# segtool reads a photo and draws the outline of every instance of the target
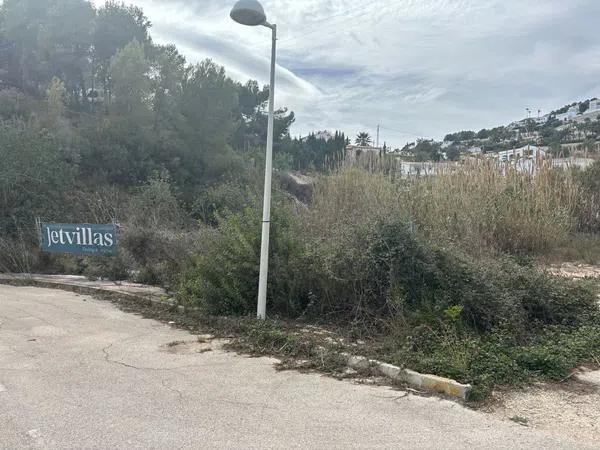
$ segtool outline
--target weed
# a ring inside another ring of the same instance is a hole
[[[516,415],[512,417],[511,416],[510,420],[523,426],[528,426],[528,419],[517,415]]]

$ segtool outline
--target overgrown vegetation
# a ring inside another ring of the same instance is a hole
[[[574,366],[597,356],[600,321],[596,293],[587,285],[557,278],[537,269],[530,258],[558,248],[577,229],[578,201],[583,193],[574,175],[543,168],[537,177],[496,173],[497,168],[486,166],[461,170],[428,179],[391,181],[387,175],[351,168],[319,180],[309,209],[294,209],[281,198],[276,202],[271,266],[269,313],[323,323],[335,323],[353,337],[371,340],[373,356],[401,365],[446,376],[475,384],[474,397],[483,397],[496,385],[520,383],[533,378],[564,379]],[[251,314],[254,310],[258,275],[259,207],[221,217],[208,251],[197,256],[193,267],[185,274],[181,297],[214,314]]]

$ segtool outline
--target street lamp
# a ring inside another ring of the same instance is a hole
[[[270,222],[271,192],[273,145],[275,68],[276,54],[277,26],[266,21],[267,17],[261,4],[256,0],[239,0],[234,6],[230,14],[231,18],[238,23],[249,26],[264,26],[272,30],[272,50],[271,59],[269,107],[266,158],[262,228],[261,250],[257,312],[257,317],[264,320],[266,316],[266,302],[268,269]]]

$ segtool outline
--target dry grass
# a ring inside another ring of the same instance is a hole
[[[394,161],[369,159],[356,162],[353,167],[344,167],[336,174],[323,180],[317,185],[314,209],[323,230],[334,223],[353,223],[395,215],[413,221],[425,236],[433,240],[447,240],[463,243],[469,250],[487,252],[491,250],[504,251],[517,254],[539,254],[565,244],[576,227],[576,219],[583,192],[572,172],[557,170],[546,164],[538,165],[534,175],[520,172],[512,168],[490,161],[460,164],[445,164],[436,166],[436,176],[405,177]]]
[[[435,177],[418,178],[410,181],[409,198],[412,207],[411,214],[429,236],[436,238],[446,238],[467,243],[472,248],[492,248],[513,253],[534,253],[543,252],[565,242],[576,225],[575,218],[581,194],[579,186],[569,172],[563,172],[544,165],[540,167],[535,175],[523,174],[510,167],[501,167],[493,163],[459,165],[452,170],[442,171]]]
[[[373,222],[385,217],[391,212],[396,213],[407,210],[402,203],[404,199],[401,192],[402,186],[393,183],[383,174],[369,172],[365,170],[353,168],[342,169],[335,174],[322,177],[316,184],[311,207],[309,213],[309,224],[319,228],[322,235],[333,231],[337,232],[349,225],[353,225]]]

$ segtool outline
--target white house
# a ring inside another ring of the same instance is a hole
[[[475,146],[467,149],[466,152],[473,155],[479,155],[483,153],[482,148],[477,146]]]
[[[355,161],[360,158],[369,157],[377,157],[383,155],[383,148],[377,147],[364,146],[352,145],[348,145],[346,148],[346,158],[351,161]]]
[[[509,162],[519,160],[527,159],[536,161],[538,159],[544,158],[546,154],[546,149],[533,145],[527,145],[520,148],[511,150],[501,151],[496,154],[497,159],[502,162]]]
[[[564,122],[571,120],[579,113],[579,105],[575,105],[570,107],[566,113],[564,113],[556,115],[556,119],[557,119]]]
[[[564,168],[562,169],[576,167],[584,170],[591,166],[595,161],[594,159],[590,158],[584,158],[570,157],[568,158],[554,158],[552,161],[553,168],[554,167]]]
[[[316,139],[322,139],[326,141],[328,141],[331,139],[333,139],[334,135],[330,132],[326,130],[322,131],[319,131],[312,133]],[[308,138],[308,136],[306,136],[300,139],[305,142]]]

